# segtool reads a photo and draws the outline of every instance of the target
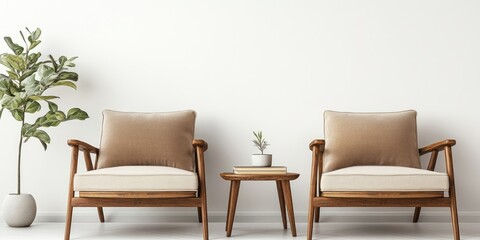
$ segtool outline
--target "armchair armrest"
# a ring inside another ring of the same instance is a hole
[[[74,177],[77,172],[78,161],[79,155],[79,151],[83,152],[85,162],[87,171],[93,170],[93,166],[90,154],[93,153],[97,155],[97,158],[99,153],[99,149],[89,144],[79,140],[75,139],[68,139],[67,143],[71,148],[72,146],[71,161],[70,173],[69,184],[69,199],[73,198],[76,195],[73,189],[74,181]]]
[[[77,164],[78,160],[78,155],[79,151],[82,151],[83,153],[87,171],[90,171],[94,169],[94,167],[90,154],[93,153],[97,155],[97,158],[99,153],[99,149],[89,144],[79,140],[75,139],[69,139],[68,141],[67,139],[67,144],[72,147],[73,147],[72,152],[72,164],[76,164],[75,165],[74,167],[75,169],[72,169],[72,174],[76,173]],[[95,169],[96,167],[96,162],[95,164]],[[77,147],[76,149],[74,148]]]
[[[440,141],[429,145],[421,148],[419,150],[419,155],[423,155],[430,152],[437,151],[441,151],[445,150],[445,147],[450,146],[450,147],[455,145],[456,143],[456,141],[452,139],[445,139],[447,140]]]
[[[194,139],[192,143],[194,147],[195,154],[196,160],[196,167],[199,181],[198,192],[197,191],[198,196],[202,198],[203,199],[201,200],[206,202],[206,177],[205,170],[204,157],[204,153],[208,148],[208,143],[201,139]]]
[[[89,144],[79,140],[75,139],[69,139],[68,141],[67,139],[67,144],[72,147],[77,146],[79,147],[79,150],[86,152],[98,154],[99,153],[99,149]]]
[[[194,139],[192,143],[194,147],[201,147],[204,152],[208,149],[208,143],[201,139]]]
[[[314,146],[318,146],[319,147],[319,151],[322,152],[324,151],[325,144],[325,140],[321,139],[316,139],[312,141],[309,145],[310,150],[314,150],[313,149]]]

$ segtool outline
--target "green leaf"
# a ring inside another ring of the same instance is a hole
[[[10,80],[10,84],[8,92],[11,94],[8,94],[12,96],[14,95],[18,92],[20,91],[18,86],[14,84],[14,80]]]
[[[61,111],[56,111],[53,116],[56,120],[58,120],[62,121],[66,119],[66,117],[65,113],[64,113]]]
[[[1,118],[4,108],[2,108],[4,107],[0,108],[0,118]]]
[[[77,88],[75,83],[70,81],[59,81],[55,83],[54,82],[53,86],[65,86],[70,87],[76,90]]]
[[[49,109],[51,112],[56,112],[58,109],[58,105],[50,101],[47,101]]]
[[[32,36],[32,40],[34,41],[38,40],[41,34],[41,30],[42,29],[38,28],[30,35]]]
[[[29,113],[33,113],[37,112],[41,110],[41,105],[36,101],[29,101],[26,106],[26,107],[25,111]]]
[[[50,138],[48,134],[45,131],[37,129],[33,134],[33,137],[35,137],[39,139],[45,151],[47,148],[47,144],[51,143],[50,142]]]
[[[0,56],[0,64],[4,65],[5,66],[11,70],[15,70],[14,69],[9,63],[6,58],[7,53],[6,55],[6,53],[2,54]]]
[[[19,71],[23,71],[25,68],[25,64],[24,60],[20,57],[15,55],[9,54],[8,54],[1,55],[9,65],[15,70]]]
[[[6,93],[6,91],[7,93],[10,87],[10,81],[7,79],[1,79],[0,82],[0,92]]]
[[[45,151],[47,150],[47,143],[41,140],[40,141],[40,142],[42,145]]]
[[[54,112],[48,111],[44,116],[37,119],[34,125],[36,126],[45,127],[57,126],[62,122],[67,120],[65,115],[62,111],[58,111]]]
[[[22,112],[20,110],[16,109],[12,110],[11,109],[11,113],[14,118],[18,121],[23,121],[24,114],[22,114]]]
[[[34,100],[48,100],[60,98],[57,96],[30,96],[29,99]]]
[[[24,35],[22,31],[19,31],[22,38],[25,44],[27,44],[26,40],[25,39]]]
[[[84,111],[78,108],[73,108],[69,110],[67,114],[67,119],[70,120],[78,119],[79,120],[84,120],[88,118],[89,118],[88,114]]]
[[[46,124],[48,121],[47,117],[43,116],[38,118],[37,119],[34,124],[34,126],[41,127],[46,127],[50,126],[50,124]],[[49,111],[47,114],[50,113]]]
[[[37,126],[30,124],[26,123],[23,125],[22,132],[22,136],[25,137],[29,137],[33,136],[34,131],[37,129]],[[28,139],[27,138],[24,142],[28,141]]]
[[[22,31],[20,31],[20,33],[23,39],[29,50],[30,50],[36,47],[42,41],[38,40],[40,36],[41,32],[42,31],[38,28],[32,33],[27,27],[26,29],[30,34],[28,37],[28,41],[30,42],[30,46],[26,43],[25,38]]]
[[[66,80],[77,81],[78,79],[78,74],[74,72],[61,72],[59,75],[59,80]]]
[[[7,71],[8,75],[9,73],[9,78],[13,79],[14,80],[20,79],[19,78],[19,77],[15,72],[8,70]]]
[[[18,79],[21,81],[22,81],[32,75],[36,72],[36,69],[29,69],[25,71]]]
[[[46,78],[54,74],[55,73],[54,69],[44,64],[43,64],[39,66],[38,71],[37,71],[39,75],[42,79],[45,78]]]
[[[50,126],[53,127],[55,127],[59,125],[62,121],[52,121]]]
[[[41,41],[40,40],[32,42],[29,48],[29,50],[32,50],[33,49],[41,43]]]
[[[75,67],[75,64],[73,62],[74,60],[78,58],[79,57],[73,57],[69,59],[65,62],[65,66],[70,67]]]
[[[49,57],[53,66],[55,72],[58,72],[59,71],[58,66],[58,65],[52,55],[49,55]]]
[[[14,96],[14,97],[7,95],[5,95],[2,100],[1,103],[2,106],[10,110],[20,109],[20,107],[26,102],[19,96]]]
[[[9,106],[10,102],[12,101],[13,97],[9,95],[4,95],[1,100],[0,102],[0,106],[1,106],[10,110],[11,108]]]
[[[64,56],[62,56],[59,58],[59,62],[61,66],[63,66],[67,60],[68,59]]]
[[[33,53],[29,55],[28,58],[30,64],[35,64],[37,62],[41,55],[41,53]],[[37,69],[36,67],[35,69]]]
[[[35,80],[35,76],[33,75],[31,75],[31,76],[25,79],[22,83],[24,86],[25,91],[28,96],[32,96],[41,94],[42,90],[43,90],[41,84],[40,86],[39,81]]]
[[[0,103],[2,107],[5,107],[9,105],[10,101],[12,101],[14,97],[9,95],[5,95],[1,100]],[[7,108],[9,109],[8,106]]]
[[[14,92],[16,87],[15,85],[14,87],[12,80],[11,80],[8,78],[0,78],[0,92],[2,95],[2,97],[0,97],[1,100],[3,96],[3,94],[6,94],[10,96],[12,95],[12,92]]]
[[[20,55],[24,50],[24,48],[17,44],[13,42],[11,38],[9,37],[4,37],[4,39],[8,46],[15,54],[16,55]]]
[[[46,88],[50,88],[51,85],[57,81],[58,81],[58,74],[53,74],[45,78],[41,79],[41,81]]]
[[[64,65],[67,67],[75,67],[76,66],[75,63],[67,61],[68,62]]]

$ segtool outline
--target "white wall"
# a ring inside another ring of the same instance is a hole
[[[194,109],[198,112],[196,136],[209,142],[210,148],[206,154],[209,210],[212,215],[222,215],[225,210],[229,184],[219,177],[219,172],[230,171],[233,165],[248,165],[250,154],[256,151],[251,143],[252,130],[263,130],[271,145],[268,151],[274,155],[275,165],[287,165],[290,171],[300,173],[301,177],[292,183],[296,213],[301,215],[306,213],[310,160],[309,141],[323,137],[322,112],[327,109],[353,111],[390,111],[415,108],[418,112],[419,136],[421,146],[445,138],[456,138],[458,143],[454,150],[458,205],[462,216],[480,216],[480,194],[477,185],[480,153],[476,150],[479,136],[480,42],[480,1],[355,1],[297,1],[261,0],[223,1],[92,0],[76,1],[52,0],[0,0],[1,17],[0,36],[13,36],[19,42],[18,30],[26,26],[32,28],[41,27],[43,31],[41,51],[46,54],[79,56],[76,69],[80,75],[77,92],[65,88],[56,92],[63,97],[58,103],[65,108],[77,106],[85,109],[92,116],[88,120],[68,123],[49,131],[53,141],[45,153],[38,142],[32,141],[24,146],[23,190],[34,195],[37,200],[39,215],[64,216],[71,151],[65,143],[68,138],[78,138],[98,146],[101,126],[101,110],[108,109],[131,111],[166,111],[182,109]],[[19,125],[5,112],[0,124],[0,197],[16,190],[16,145]],[[278,213],[277,197],[273,183],[243,184],[241,189],[237,211],[242,214]],[[109,213],[145,213],[143,209],[108,209]],[[81,209],[75,212],[94,213],[94,209]],[[377,212],[398,210],[369,209],[364,211]],[[0,52],[8,51],[6,45],[1,42]],[[436,209],[431,212],[448,213],[447,209]],[[337,213],[345,210],[331,209],[326,212]],[[411,209],[401,209],[400,213],[410,213]],[[195,213],[194,209],[183,209],[188,213]]]

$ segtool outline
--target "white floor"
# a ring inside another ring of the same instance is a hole
[[[314,239],[327,240],[331,239],[340,240],[383,240],[388,239],[397,240],[428,239],[443,240],[452,239],[451,225],[446,223],[368,223],[323,222],[314,224]],[[158,239],[201,239],[201,223],[157,223],[153,224],[143,223],[116,223],[74,223],[72,227],[71,240],[88,240],[127,239],[131,240]],[[306,223],[297,223],[298,237],[292,237],[289,229],[284,230],[280,223],[235,223],[231,238],[225,238],[225,223],[213,222],[209,225],[210,239],[228,239],[235,240],[258,239],[306,239]],[[50,240],[63,239],[64,223],[34,223],[30,228],[12,228],[0,224],[0,240],[35,240],[46,239]],[[469,240],[480,240],[480,223],[462,223],[460,227],[462,239]]]

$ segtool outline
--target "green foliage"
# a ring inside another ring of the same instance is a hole
[[[78,79],[78,74],[67,69],[75,66],[74,61],[76,57],[69,58],[62,56],[56,59],[50,54],[47,61],[39,61],[42,54],[30,52],[42,42],[39,39],[42,31],[38,28],[32,32],[27,28],[29,34],[26,41],[23,31],[19,31],[25,45],[24,47],[16,43],[9,37],[4,37],[5,42],[13,53],[6,53],[0,54],[0,64],[6,67],[6,74],[0,74],[0,118],[5,108],[9,110],[13,117],[17,120],[22,122],[21,132],[24,143],[31,138],[37,138],[41,143],[45,150],[50,142],[50,136],[41,128],[53,127],[58,126],[60,123],[72,120],[83,120],[88,118],[88,114],[84,111],[78,108],[73,108],[68,110],[67,114],[59,110],[58,105],[52,101],[60,97],[46,94],[46,90],[59,86],[66,86],[74,89],[78,88],[75,83]],[[40,112],[42,108],[42,103],[48,104],[48,112],[38,117],[34,123],[26,123],[25,114],[34,114]]]
[[[42,42],[39,39],[42,31],[38,28],[32,32],[26,28],[29,34],[27,40],[21,30],[20,33],[25,46],[23,47],[16,43],[9,37],[4,37],[5,42],[13,53],[6,53],[0,54],[0,65],[6,67],[5,74],[0,73],[0,119],[5,109],[9,111],[15,119],[21,122],[19,145],[18,146],[18,155],[17,194],[20,194],[20,171],[22,147],[22,143],[26,142],[33,137],[39,140],[45,150],[50,142],[50,137],[44,128],[55,127],[61,123],[72,120],[83,120],[88,118],[88,114],[84,111],[78,108],[71,108],[66,114],[58,108],[57,104],[52,101],[60,97],[46,94],[46,90],[59,86],[65,86],[76,89],[75,83],[78,79],[78,74],[74,72],[68,71],[68,68],[75,67],[74,61],[76,57],[68,58],[64,56],[56,59],[50,54],[47,61],[39,61],[42,54],[38,52],[30,52]],[[42,109],[42,103],[48,105],[48,111],[36,119],[34,123],[30,123],[26,122],[26,114],[38,114]]]
[[[269,145],[266,140],[263,136],[262,130],[257,132],[253,131],[255,138],[253,141],[255,147],[256,146],[260,151],[262,155],[264,151]]]

